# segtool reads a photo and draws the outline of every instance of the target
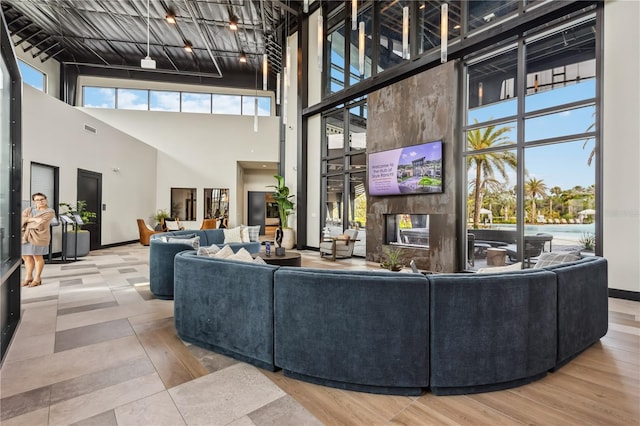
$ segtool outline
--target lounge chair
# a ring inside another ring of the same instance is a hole
[[[529,268],[531,263],[531,258],[538,257],[545,249],[546,242],[549,242],[549,251],[551,251],[551,242],[553,238],[553,235],[544,233],[539,233],[535,235],[524,235],[524,253],[523,258],[526,262],[526,267]],[[507,255],[512,262],[517,260],[517,245],[511,244],[500,248],[503,248],[507,250]]]
[[[347,229],[344,234],[336,237],[331,237],[320,243],[320,253],[322,258],[326,255],[331,256],[332,260],[339,258],[348,258],[352,256],[355,244],[357,240],[358,231],[355,229]]]
[[[150,226],[142,219],[137,219],[138,229],[139,227],[140,243],[143,245],[148,246],[150,243],[150,237],[151,235],[163,232],[164,231],[156,231]]]

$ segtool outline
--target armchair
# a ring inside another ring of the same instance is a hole
[[[137,219],[138,229],[139,227],[140,241],[141,244],[147,246],[150,244],[150,236],[154,234],[160,233],[165,231],[156,231],[152,228],[142,219]]]
[[[200,229],[202,230],[207,229],[217,229],[218,225],[219,219],[214,218],[210,218],[208,219],[204,219]]]
[[[357,240],[358,231],[355,229],[347,229],[343,235],[327,238],[322,242],[320,244],[320,253],[322,258],[326,255],[331,256],[332,260],[339,258],[348,258],[352,256],[355,244]]]

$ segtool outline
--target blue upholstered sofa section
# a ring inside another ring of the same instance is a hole
[[[285,375],[319,384],[346,389],[388,394],[419,395],[429,384],[429,296],[427,279],[422,274],[402,274],[380,271],[341,271],[287,267],[283,267],[275,272],[275,364],[283,369]]]
[[[274,319],[273,292],[274,273],[279,267],[268,265],[261,265],[237,261],[197,256],[195,251],[185,251],[175,255],[175,294],[174,305],[175,325],[178,335],[184,340],[205,348],[218,352],[272,371],[275,371],[273,344],[274,339],[273,328]]]
[[[174,265],[173,260],[175,255],[180,252],[193,249],[190,245],[179,243],[168,243],[160,241],[162,237],[168,238],[173,236],[196,235],[200,237],[200,246],[209,246],[213,244],[224,245],[224,233],[222,229],[208,229],[206,230],[189,230],[175,231],[157,234],[151,236],[150,245],[150,290],[157,298],[166,299],[172,299],[174,296]],[[236,252],[243,247],[251,253],[256,253],[260,251],[260,242],[251,242],[249,243],[233,243],[227,244]]]
[[[541,269],[483,274],[437,274],[428,276],[380,271],[343,271],[271,266],[194,256],[194,250],[175,255],[175,317],[177,333],[184,340],[270,370],[282,368],[287,376],[332,387],[377,393],[416,395],[428,388],[436,395],[471,393],[515,387],[535,380],[560,367],[606,334],[608,325],[607,262],[601,258],[587,258],[571,263]]]
[[[565,364],[605,335],[608,330],[608,265],[606,259],[598,257],[586,257],[578,261],[545,268],[556,274],[558,290],[558,351],[555,370]]]
[[[437,395],[470,393],[508,388],[530,382],[543,376],[556,365],[557,345],[557,296],[556,275],[552,272],[541,269],[492,274],[454,274],[430,275],[430,305],[431,391]]]

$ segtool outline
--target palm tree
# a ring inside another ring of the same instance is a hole
[[[511,151],[504,150],[469,156],[467,160],[467,165],[468,169],[475,165],[474,200],[474,205],[473,224],[474,228],[478,227],[480,218],[481,200],[481,195],[486,185],[487,180],[495,181],[495,171],[497,170],[505,182],[508,182],[508,178],[506,166],[516,169],[517,159],[515,154]],[[471,130],[467,134],[467,139],[469,150],[480,150],[513,144],[505,134],[510,131],[513,127],[506,126],[496,129],[496,125],[492,125],[485,128]]]
[[[594,157],[596,153],[596,149],[595,144],[592,149],[588,158],[588,163],[587,161],[588,166],[590,166]],[[589,132],[595,129],[595,124],[596,126],[595,120],[586,130],[586,132]],[[585,149],[587,145],[592,138],[590,137],[585,140],[585,141],[583,145],[583,149]],[[594,121],[595,119],[595,112],[591,115],[594,116]]]
[[[531,198],[532,202],[531,217],[531,223],[536,223],[536,197],[543,197],[546,195],[547,187],[542,179],[530,178],[525,184],[525,195]]]

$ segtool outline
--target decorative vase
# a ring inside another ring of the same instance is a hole
[[[286,249],[291,249],[294,247],[295,243],[295,234],[293,229],[291,228],[283,228],[282,231],[282,247]]]

